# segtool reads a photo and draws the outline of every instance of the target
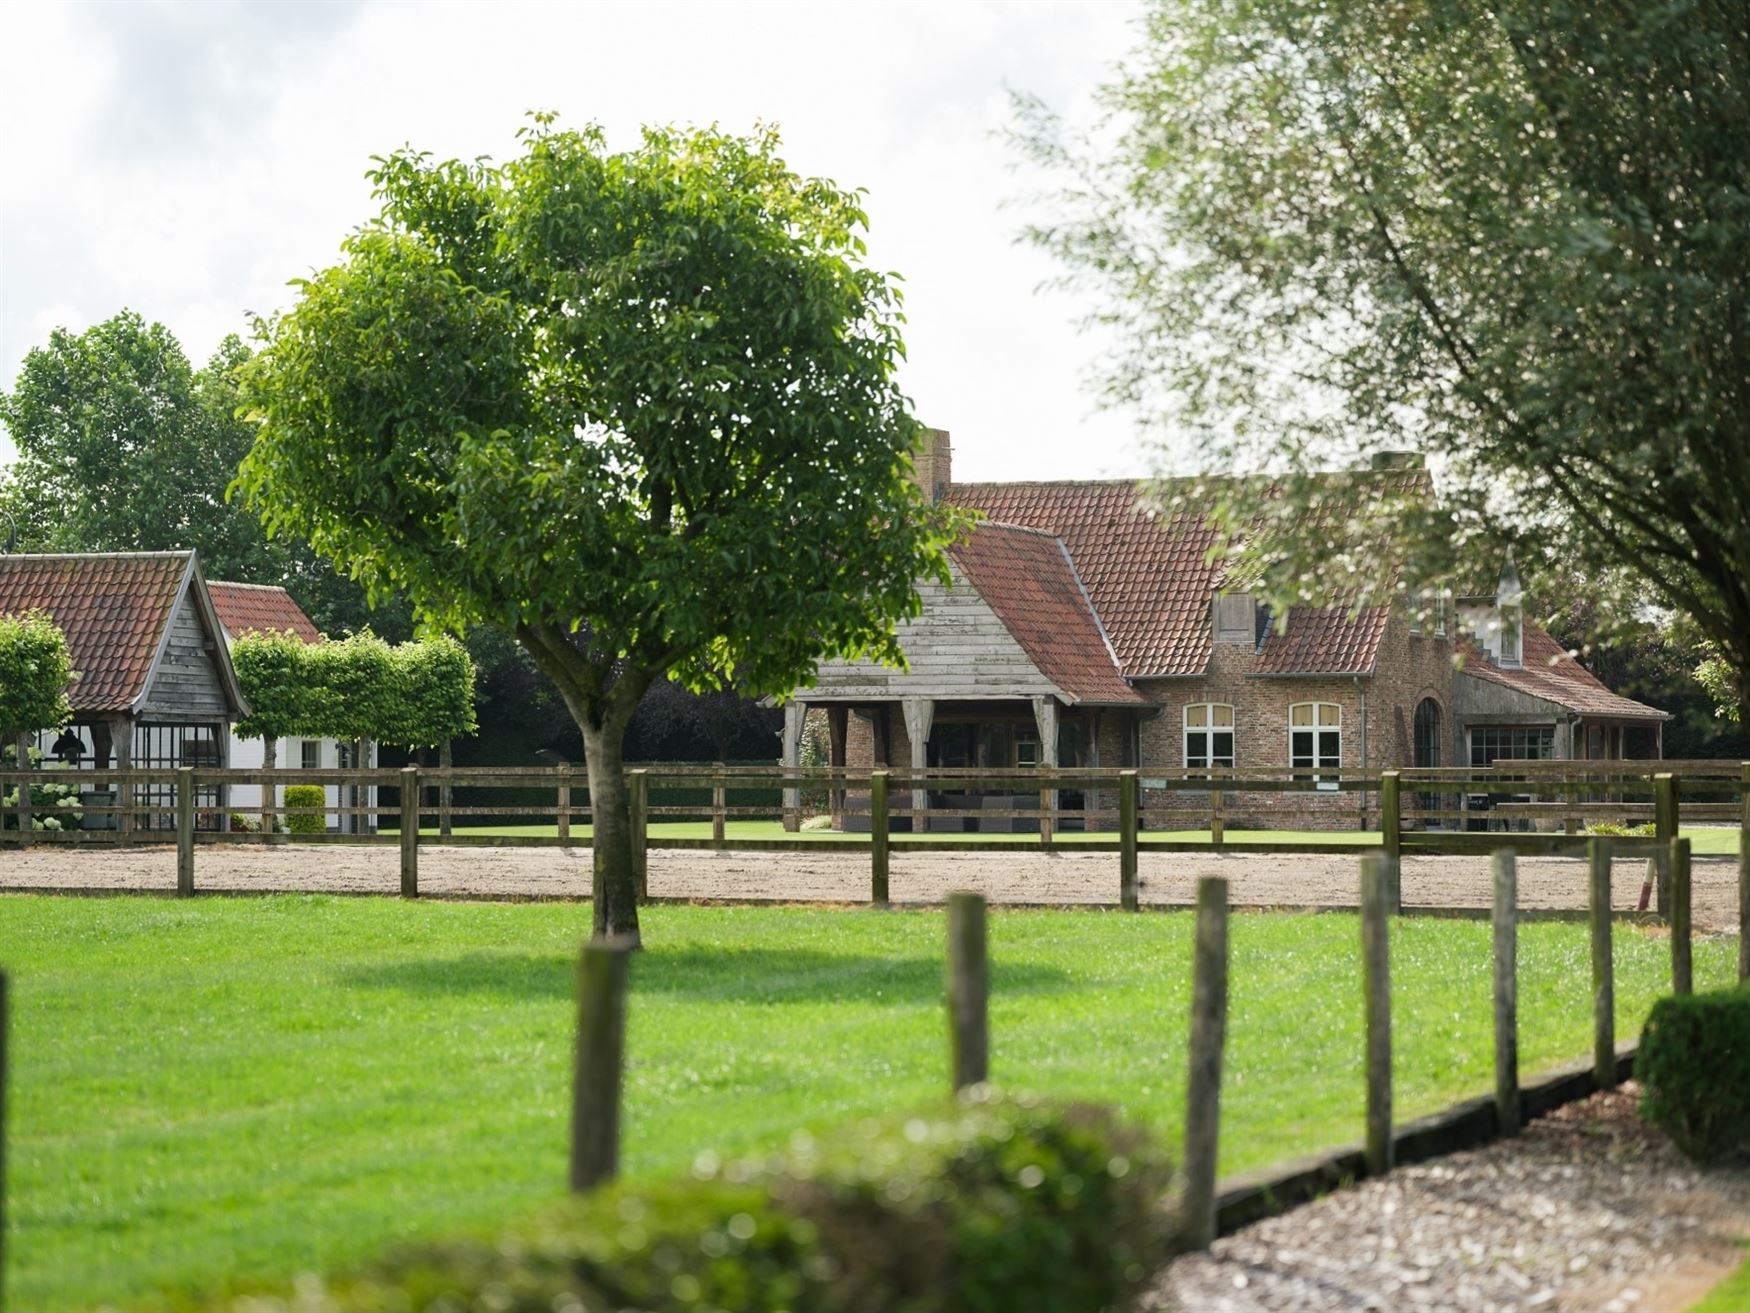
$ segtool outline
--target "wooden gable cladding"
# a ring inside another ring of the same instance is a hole
[[[227,717],[233,713],[216,656],[223,640],[207,630],[192,590],[185,590],[172,616],[163,645],[136,712],[146,718]]]
[[[981,597],[959,566],[950,562],[951,585],[945,588],[932,579],[921,583],[919,591],[923,606],[919,618],[899,627],[899,640],[911,669],[902,670],[865,661],[828,661],[821,664],[815,686],[799,694],[806,701],[888,700],[903,697],[950,699],[1008,698],[1059,693],[1055,685],[1043,675],[989,604]]]

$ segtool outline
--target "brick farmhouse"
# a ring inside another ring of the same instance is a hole
[[[1158,772],[1222,768],[1362,768],[1488,765],[1498,759],[1659,756],[1665,712],[1612,693],[1524,613],[1517,576],[1509,562],[1493,595],[1439,599],[1419,619],[1406,608],[1295,607],[1280,629],[1246,591],[1224,588],[1223,564],[1207,559],[1214,532],[1202,521],[1175,521],[1146,506],[1136,481],[955,483],[948,434],[932,430],[916,472],[933,497],[983,513],[977,529],[950,550],[950,585],[922,584],[922,614],[899,631],[909,670],[862,661],[830,661],[786,704],[785,762],[798,764],[806,713],[825,709],[833,763],[856,767],[1136,767]],[[1326,809],[1331,824],[1354,824],[1358,795],[1330,795]],[[993,819],[940,817],[929,828],[1003,828]],[[1420,467],[1398,466],[1374,477],[1428,482]],[[927,799],[919,791],[913,807],[968,805]]]

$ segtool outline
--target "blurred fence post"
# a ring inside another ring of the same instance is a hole
[[[194,863],[194,825],[195,821],[194,772],[192,767],[179,767],[176,773],[175,809],[177,853],[177,897],[193,896],[195,890]]]
[[[871,772],[870,782],[871,850],[871,902],[879,907],[889,904],[889,832],[888,773],[884,769]]]
[[[719,778],[713,782],[712,795],[712,838],[714,843],[721,844],[725,842],[726,834],[727,805],[727,790],[723,779]],[[725,768],[724,762],[716,762],[714,768],[720,772]]]
[[[620,1111],[624,1049],[627,980],[632,941],[618,938],[591,941],[582,948],[579,970],[579,1006],[571,1129],[570,1188],[578,1193],[611,1181],[618,1172]]]
[[[1493,891],[1494,1034],[1495,1046],[1495,1096],[1498,1130],[1503,1137],[1517,1135],[1521,1125],[1517,1024],[1517,991],[1516,946],[1518,920],[1516,854],[1513,849],[1497,849],[1492,857]]]
[[[947,913],[948,944],[947,987],[952,1063],[952,1089],[957,1092],[988,1080],[989,1054],[988,1015],[988,970],[985,897],[977,893],[960,891],[949,894]]]
[[[1184,1136],[1184,1208],[1187,1242],[1192,1249],[1206,1249],[1217,1234],[1216,1190],[1222,1074],[1228,994],[1228,887],[1225,878],[1205,877],[1198,880],[1187,1095]]]
[[[1594,837],[1588,840],[1589,874],[1589,910],[1592,978],[1594,1001],[1594,1079],[1598,1089],[1613,1089],[1616,1084],[1616,1062],[1614,1038],[1614,991],[1612,950],[1611,895],[1612,854],[1609,839]]]
[[[419,798],[419,769],[411,764],[401,770],[399,833],[400,847],[400,892],[403,897],[416,898],[418,893],[418,856],[420,815]]]
[[[555,810],[556,837],[562,842],[569,842],[570,836],[572,803],[571,799],[570,770],[569,766],[560,766],[559,771],[559,782],[556,787]]]
[[[645,769],[639,768],[628,772],[629,792],[629,813],[635,894],[641,902],[649,897],[648,884],[649,794],[648,775]]]
[[[1138,773],[1134,769],[1121,771],[1119,776],[1120,902],[1123,910],[1134,911],[1139,910],[1138,865]]]
[[[1361,922],[1363,957],[1363,983],[1366,1039],[1366,1117],[1365,1158],[1369,1175],[1379,1176],[1391,1171],[1393,1163],[1392,1116],[1392,1051],[1387,889],[1390,862],[1383,854],[1363,856],[1361,864]]]
[[[439,748],[439,760],[443,775],[439,790],[439,839],[449,839],[452,835],[452,816],[453,792],[450,773],[453,768],[452,740],[444,739]]]
[[[1739,981],[1750,980],[1750,761],[1741,766],[1741,815],[1738,839],[1739,849],[1738,891]]]
[[[1686,837],[1671,840],[1669,856],[1671,893],[1670,926],[1672,961],[1672,991],[1677,994],[1693,993],[1692,937],[1691,844]]]

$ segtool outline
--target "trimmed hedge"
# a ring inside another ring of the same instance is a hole
[[[959,1102],[940,1115],[867,1123],[820,1142],[799,1136],[789,1152],[769,1162],[723,1165],[703,1155],[689,1180],[612,1188],[552,1210],[495,1241],[460,1241],[405,1250],[370,1271],[280,1300],[252,1298],[183,1307],[309,1313],[536,1313],[610,1313],[1097,1313],[1128,1308],[1150,1275],[1169,1257],[1176,1229],[1162,1207],[1169,1171],[1142,1136],[1101,1107],[1053,1105],[983,1093]]]
[[[1716,1161],[1750,1147],[1750,983],[1733,989],[1663,998],[1656,1003],[1643,1030],[1636,1061],[1636,1075],[1643,1086],[1641,1114],[1664,1130],[1684,1153],[1699,1162]]]
[[[284,791],[284,806],[289,809],[298,808],[324,808],[326,804],[326,792],[323,786],[311,784],[288,785]],[[327,831],[325,813],[290,814],[285,818],[287,830],[293,834],[322,834]]]

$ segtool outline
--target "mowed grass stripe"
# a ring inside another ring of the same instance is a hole
[[[490,1225],[563,1189],[575,950],[588,928],[588,909],[564,904],[458,904],[312,896],[199,900],[0,897],[0,961],[16,980],[7,1288],[12,1308],[47,1310],[140,1300],[154,1290],[353,1263],[400,1239]],[[652,907],[645,914],[648,949],[634,966],[625,1165],[635,1176],[676,1172],[705,1148],[728,1154],[776,1147],[793,1132],[935,1099],[948,1080],[940,911]],[[1115,1102],[1176,1142],[1183,1094],[1191,921],[1186,914],[993,911],[993,1076],[1006,1085]],[[1359,1135],[1362,1097],[1358,929],[1351,915],[1236,915],[1222,1169],[1258,1166]],[[1393,924],[1399,1117],[1409,1117],[1490,1088],[1489,928],[1483,923],[1411,920]],[[1587,1052],[1590,1010],[1585,927],[1542,923],[1521,928],[1523,1054],[1528,1072]],[[1668,974],[1667,944],[1623,927],[1617,935],[1619,1030],[1632,1036]],[[1697,986],[1728,982],[1736,947],[1717,940],[1697,945]]]

